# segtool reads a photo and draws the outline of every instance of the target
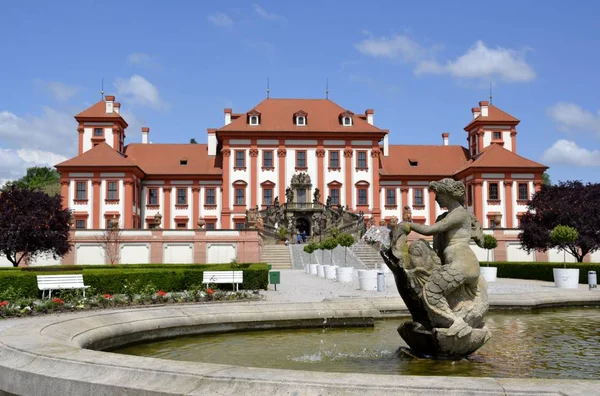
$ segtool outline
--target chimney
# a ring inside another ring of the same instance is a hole
[[[107,114],[111,114],[113,113],[113,109],[115,97],[114,96],[107,95],[105,98],[106,112]]]
[[[383,130],[385,133],[383,141],[383,153],[384,157],[390,156],[389,155],[389,130],[385,129]]]
[[[444,146],[448,146],[449,142],[449,134],[448,132],[444,132],[443,134],[442,132],[443,144]]]
[[[216,129],[209,128],[208,130],[207,128],[208,140],[208,155],[211,156],[215,156],[217,152],[218,141],[217,140],[216,133]]]
[[[225,117],[225,125],[227,125],[231,123],[232,108],[226,108],[224,109]]]
[[[374,125],[374,110],[372,109],[367,109],[365,112],[367,122],[371,125]]]
[[[119,102],[115,102],[114,105],[114,112],[118,114],[120,114],[120,110],[121,104]]]
[[[144,144],[148,144],[148,136],[150,129],[149,127],[143,127],[141,128],[142,136],[142,143]]]
[[[488,115],[488,110],[489,102],[487,101],[481,101],[480,100],[479,105],[481,109],[481,116],[483,117],[487,117]]]
[[[479,108],[472,108],[473,119],[477,118],[481,113],[481,109]]]

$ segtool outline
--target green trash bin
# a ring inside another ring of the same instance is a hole
[[[268,267],[269,272],[271,269],[272,271],[272,265],[270,264],[267,265]]]
[[[277,284],[280,284],[280,271],[270,271],[269,274],[269,283],[274,285],[275,289],[275,292],[277,289]]]

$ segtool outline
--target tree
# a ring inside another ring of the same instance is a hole
[[[60,195],[50,197],[45,192],[11,186],[0,195],[0,250],[16,268],[25,259],[31,259],[41,254],[52,254],[55,260],[65,255],[72,248],[69,240],[70,220],[71,212],[67,209],[63,209]]]
[[[552,185],[543,185],[540,191],[535,194],[529,204],[528,210],[521,218],[519,239],[526,251],[539,250],[545,251],[554,247],[561,247],[558,243],[551,239],[551,231],[558,225],[570,226],[578,231],[578,237],[576,241],[567,245],[565,251],[574,256],[578,262],[582,262],[584,256],[595,251],[600,248],[600,200],[600,184],[584,184],[579,181],[567,181]]]
[[[12,186],[22,189],[24,188],[43,191],[52,196],[60,194],[60,174],[55,170],[49,167],[32,167],[27,169],[25,176],[17,180],[6,183],[5,187],[1,190],[6,191]]]
[[[568,247],[576,242],[579,236],[578,232],[575,228],[568,226],[558,225],[551,230],[550,237],[552,242],[559,246],[563,251],[563,264],[566,269],[566,252]]]
[[[119,262],[120,256],[120,246],[122,239],[122,235],[118,220],[114,216],[109,222],[108,226],[101,236],[97,237],[97,240],[101,245],[104,251],[105,258],[109,261],[110,265],[115,265]]]
[[[192,144],[197,144],[197,140],[196,142],[195,138],[191,138],[189,143]]]
[[[347,248],[351,246],[355,242],[354,238],[351,234],[347,233],[342,233],[337,237],[337,241],[339,245],[344,247],[344,266],[346,266],[347,250]]]
[[[545,171],[542,175],[542,181],[544,185],[552,185],[550,175],[546,172]]]
[[[336,238],[332,237],[330,237],[321,242],[319,246],[319,247],[324,250],[329,250],[330,252],[330,264],[334,263],[333,262],[333,256],[332,252],[335,247],[338,246],[338,242]]]
[[[489,256],[490,250],[492,250],[496,248],[498,244],[497,239],[493,236],[485,233],[484,237],[483,248],[487,250],[487,264],[489,267]]]

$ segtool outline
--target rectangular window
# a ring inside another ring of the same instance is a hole
[[[94,128],[94,136],[96,137],[100,137],[104,136],[104,132],[102,128]]]
[[[396,204],[396,190],[394,189],[386,189],[386,205],[391,206],[395,206]]]
[[[206,189],[205,198],[205,204],[208,205],[214,205],[216,204],[215,195],[215,189],[213,188],[208,188]]]
[[[119,199],[118,192],[118,182],[116,181],[110,181],[108,182],[107,183],[107,199],[111,201],[115,201]]]
[[[76,183],[76,200],[86,200],[87,198],[87,182],[83,181],[79,181],[77,182]]]
[[[499,200],[499,190],[498,183],[488,183],[488,199],[491,200]]]
[[[296,167],[302,168],[306,168],[306,151],[296,151]]]
[[[207,222],[206,225],[205,224],[207,230],[215,230],[216,228],[216,223],[214,222]]]
[[[338,188],[331,188],[330,191],[331,204],[334,205],[339,205],[340,203],[340,189]]]
[[[241,188],[236,188],[235,191],[235,205],[245,205],[245,189]]]
[[[361,188],[362,189],[358,189],[358,205],[366,205],[368,204],[367,195],[367,189]]]
[[[414,194],[413,196],[414,200],[413,205],[422,206],[424,205],[423,193],[423,189],[414,189]]]
[[[150,188],[152,189],[148,189],[148,205],[158,205],[158,189],[154,188]]]
[[[306,194],[306,190],[302,189],[298,189],[300,190],[297,190],[297,197],[296,202],[301,203],[305,203],[307,202],[306,198],[307,198]]]
[[[329,167],[332,168],[340,168],[339,161],[339,151],[330,151],[329,154]]]
[[[267,189],[263,189],[263,205],[272,205],[273,203],[273,189],[269,188]]]
[[[518,200],[528,200],[529,198],[528,187],[528,183],[519,183],[518,186]]]
[[[235,224],[235,229],[238,230],[243,230],[245,227],[245,222],[241,221],[236,221]]]
[[[367,152],[365,151],[358,151],[357,154],[357,168],[362,169],[366,169],[367,167]]]
[[[245,166],[245,151],[235,151],[235,167],[240,168],[244,168]]]
[[[187,189],[177,189],[177,205],[187,205]]]
[[[502,132],[493,132],[493,140],[501,140],[502,138]]]
[[[177,228],[180,229],[185,229],[187,228],[187,224],[185,222],[179,221],[176,224]]]
[[[81,220],[77,219],[75,224],[75,228],[78,229],[85,229],[86,227],[86,220]]]
[[[263,167],[265,167],[269,168],[273,167],[273,151],[263,151]]]

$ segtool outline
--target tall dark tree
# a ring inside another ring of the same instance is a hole
[[[197,142],[195,138],[191,138],[189,143],[192,144],[197,144]]]
[[[41,191],[11,186],[4,192],[0,194],[0,252],[16,267],[26,258],[31,259],[41,254],[50,254],[56,259],[68,253],[71,247],[69,240],[70,218],[70,210],[62,208],[61,196],[50,196]]]
[[[558,225],[570,226],[578,231],[578,239],[573,243],[568,245],[566,251],[576,258],[578,262],[582,262],[584,256],[595,251],[600,248],[600,184],[584,184],[579,181],[568,181],[553,185],[543,185],[540,191],[536,193],[529,203],[528,210],[521,219],[519,238],[524,248],[529,252],[533,250],[546,250],[561,246],[550,237],[551,231]]]

